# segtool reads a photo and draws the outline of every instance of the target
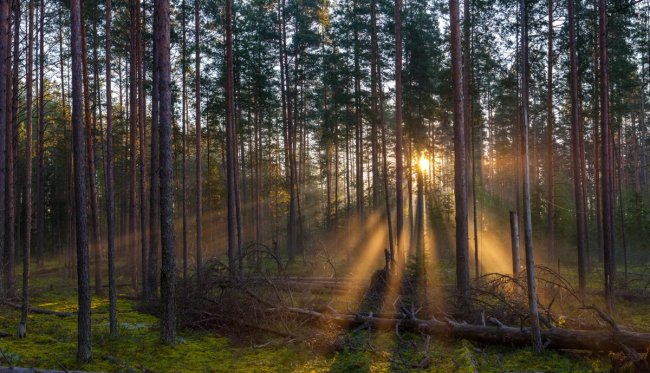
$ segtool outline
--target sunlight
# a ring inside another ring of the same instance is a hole
[[[429,169],[430,163],[429,159],[425,157],[425,154],[423,153],[420,158],[418,162],[420,170],[423,174],[426,174],[427,173]]]

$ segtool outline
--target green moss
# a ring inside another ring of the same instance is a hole
[[[399,339],[393,332],[371,333],[364,331],[340,336],[346,339],[347,350],[331,354],[314,353],[304,344],[287,342],[281,339],[274,340],[266,347],[233,345],[227,338],[208,332],[181,330],[178,344],[172,347],[160,344],[158,321],[156,317],[138,312],[136,302],[122,298],[118,300],[119,338],[113,340],[109,338],[108,301],[101,297],[92,297],[92,330],[93,362],[83,365],[76,363],[77,322],[75,317],[60,318],[52,315],[29,315],[28,338],[20,339],[13,337],[0,339],[0,364],[5,365],[9,362],[18,366],[57,369],[80,369],[92,371],[105,371],[205,372],[407,372],[425,356],[423,336],[403,332]],[[430,341],[427,353],[431,364],[424,370],[430,372],[463,372],[542,371],[565,372],[607,371],[609,364],[606,358],[595,358],[562,352],[548,351],[538,355],[527,348],[522,349],[494,346],[485,347],[464,341],[445,340],[433,337]],[[33,306],[60,311],[77,311],[77,302],[73,279],[64,277],[58,271],[34,275],[31,284]],[[650,316],[637,304],[621,303],[618,309],[619,315],[625,322],[646,330],[650,329]],[[14,333],[19,319],[19,310],[0,305],[0,330]],[[129,278],[120,278],[117,283],[128,283]]]

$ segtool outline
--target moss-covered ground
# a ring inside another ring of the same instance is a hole
[[[114,340],[108,337],[108,303],[105,297],[92,297],[92,330],[93,362],[81,365],[76,362],[76,318],[37,314],[30,314],[27,339],[12,337],[0,338],[0,366],[38,367],[62,370],[77,369],[89,371],[210,372],[396,372],[418,370],[433,372],[516,372],[521,371],[576,372],[606,371],[610,368],[607,356],[551,351],[538,355],[528,348],[512,348],[500,346],[479,346],[466,341],[452,341],[433,338],[427,345],[419,335],[359,332],[342,334],[339,339],[344,340],[343,348],[330,353],[312,349],[308,343],[288,341],[279,337],[267,337],[263,343],[235,341],[209,331],[181,330],[178,344],[171,346],[162,345],[159,341],[158,321],[156,317],[138,311],[137,302],[126,297],[132,291],[126,286],[119,288],[120,296],[118,310],[120,338]],[[52,262],[34,272],[32,279],[32,306],[59,311],[76,311],[75,279],[65,277],[62,270],[56,270],[58,263]],[[0,330],[14,335],[19,319],[19,310],[6,306],[0,306]],[[631,322],[641,328],[650,326],[649,317],[631,305],[622,308],[628,313]],[[427,353],[430,363],[425,369],[416,368]],[[128,278],[120,278],[118,283],[128,283]]]

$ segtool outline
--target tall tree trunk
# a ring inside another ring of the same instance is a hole
[[[11,123],[7,125],[6,151],[7,163],[7,178],[6,182],[7,186],[7,193],[6,200],[7,208],[6,235],[7,267],[6,294],[9,297],[13,297],[15,293],[15,240],[16,206],[16,185],[15,181],[16,169],[16,151],[15,140],[17,131],[18,119],[19,77],[20,55],[20,22],[21,18],[20,1],[15,1],[13,11],[14,15],[13,34],[13,61],[12,82]]]
[[[6,191],[6,156],[7,142],[6,144],[7,133],[6,128],[8,127],[10,116],[10,101],[8,98],[9,74],[9,51],[10,39],[9,35],[10,23],[10,0],[0,0],[0,262],[4,264],[6,244],[6,229],[5,225],[6,219],[6,204],[7,200]],[[5,294],[5,282],[4,265],[0,265],[0,294]]]
[[[152,49],[153,68],[152,79],[151,122],[151,149],[150,172],[150,203],[149,236],[150,240],[148,260],[149,262],[147,268],[149,273],[147,284],[148,289],[146,297],[150,299],[155,299],[157,295],[159,273],[158,272],[158,258],[161,234],[160,207],[160,139],[159,116],[159,75],[160,65],[158,59],[159,54],[158,49],[158,43],[154,41]]]
[[[23,252],[22,295],[22,303],[20,323],[18,329],[18,334],[19,338],[25,337],[27,332],[27,321],[29,306],[29,276],[31,253],[32,199],[31,187],[32,183],[32,134],[33,100],[33,51],[34,29],[34,1],[30,0],[28,6],[28,30],[26,50],[26,98],[25,121],[25,179],[24,183],[25,217]]]
[[[568,7],[569,37],[570,61],[570,84],[571,106],[572,148],[572,163],[574,182],[574,195],[576,210],[577,244],[578,258],[578,267],[579,285],[580,293],[584,294],[586,287],[586,274],[587,270],[586,261],[585,246],[586,236],[584,220],[586,216],[583,194],[582,177],[580,136],[582,132],[581,129],[580,106],[578,92],[578,78],[576,44],[575,16],[573,0],[568,0]]]
[[[543,348],[541,338],[541,332],[539,320],[538,306],[533,248],[531,204],[530,177],[529,145],[528,136],[529,129],[528,116],[529,95],[528,76],[528,42],[527,9],[526,0],[520,0],[521,22],[521,62],[522,102],[521,106],[522,110],[522,125],[521,134],[523,174],[524,237],[526,257],[526,266],[528,285],[528,299],[531,323],[531,335],[533,348],[537,353],[541,352]]]
[[[100,296],[103,292],[101,282],[101,268],[100,251],[99,213],[96,177],[94,134],[94,124],[91,118],[91,110],[88,62],[87,37],[85,22],[82,17],[81,24],[82,61],[83,79],[84,101],[84,122],[86,134],[86,149],[88,173],[90,206],[92,223],[92,232],[91,247],[93,251],[95,260],[95,294]],[[84,8],[82,3],[82,15]]]
[[[201,79],[200,42],[200,0],[194,0],[195,45],[195,113],[196,151],[196,266],[197,278],[200,278],[202,262],[202,186],[201,163]]]
[[[452,75],[454,139],[454,150],[455,158],[454,163],[455,185],[456,227],[456,287],[461,307],[467,307],[470,302],[469,295],[470,286],[468,244],[468,222],[467,217],[468,211],[467,198],[466,143],[463,98],[463,81],[461,51],[461,39],[459,15],[459,0],[450,0],[449,4],[450,12],[451,42]]]
[[[143,62],[143,51],[144,47],[143,43],[142,36],[145,31],[144,26],[144,19],[140,0],[136,0],[136,11],[137,43],[136,47],[137,69],[138,76],[137,80],[138,86],[138,125],[139,147],[140,162],[139,163],[139,186],[140,202],[139,206],[140,212],[140,233],[141,255],[141,268],[142,294],[144,299],[146,291],[144,289],[148,287],[147,282],[148,278],[147,271],[148,241],[147,232],[147,205],[145,177],[146,173],[145,168],[146,164],[145,139],[145,117],[146,105],[144,83],[145,68]]]
[[[604,259],[604,282],[606,303],[610,314],[614,309],[613,286],[615,271],[614,244],[615,237],[614,218],[614,194],[612,182],[612,157],[611,152],[612,146],[609,112],[609,89],[607,35],[607,5],[605,0],[599,0],[599,36],[600,72],[600,117],[601,139],[601,182],[603,245]]]
[[[401,262],[406,252],[402,241],[403,227],[403,188],[402,184],[403,176],[402,153],[403,149],[402,138],[402,51],[401,24],[401,14],[402,0],[395,0],[394,8],[395,28],[395,120],[396,142],[395,152],[396,172],[396,208],[397,212],[396,221],[396,237],[397,249],[401,251],[397,253],[399,262]],[[455,0],[450,0],[451,5]]]
[[[175,344],[176,336],[175,271],[173,213],[172,168],[172,116],[171,93],[170,38],[170,17],[169,0],[159,0],[154,3],[154,31],[158,63],[158,75],[153,78],[159,80],[159,117],[160,139],[160,209],[162,258],[161,279],[161,339],[164,344]]]
[[[354,48],[354,87],[355,109],[355,129],[356,173],[356,192],[357,216],[360,230],[363,226],[364,216],[364,190],[363,167],[363,133],[361,111],[361,101],[360,54],[358,20],[353,20]],[[353,1],[354,14],[356,19],[357,9],[357,1]]]
[[[374,78],[378,95],[378,111],[375,115],[375,120],[380,127],[381,131],[382,176],[386,218],[387,218],[387,224],[390,258],[395,259],[395,251],[393,235],[392,218],[392,214],[390,206],[390,199],[388,183],[389,176],[388,171],[386,135],[386,126],[384,120],[384,99],[382,81],[380,57],[378,51],[377,22],[377,0],[371,1],[371,43],[372,63],[374,63]],[[338,170],[338,157],[335,165]],[[336,178],[337,189],[338,187],[338,178]]]
[[[83,69],[81,37],[82,31],[81,7],[80,0],[70,0],[71,16],[71,41],[72,67],[72,102],[73,110],[72,114],[74,161],[74,176],[76,220],[77,265],[78,287],[78,341],[77,358],[80,363],[88,362],[92,359],[91,344],[90,292],[87,217],[87,198],[85,180],[86,175],[85,162],[86,161],[83,116]]]
[[[553,0],[548,0],[548,21],[547,26],[548,30],[547,49],[547,96],[546,100],[547,130],[546,134],[547,148],[546,176],[547,196],[547,236],[548,244],[547,255],[548,263],[552,264],[555,258],[555,205],[554,182],[554,159],[553,155],[554,143],[553,133],[554,129],[553,94],[553,60],[554,56],[553,35]]]
[[[380,207],[379,197],[380,189],[380,184],[379,156],[380,150],[378,132],[383,122],[383,113],[378,112],[378,74],[377,72],[379,63],[377,33],[377,5],[376,0],[372,0],[370,5],[371,7],[371,89],[371,109],[372,113],[371,120],[371,159],[372,181],[372,206],[375,211],[378,211]]]
[[[110,334],[111,338],[117,338],[118,334],[117,307],[117,299],[115,275],[115,229],[114,174],[113,134],[111,70],[112,65],[112,0],[106,0],[105,11],[106,15],[105,36],[106,70],[106,119],[107,123],[106,150],[107,159],[106,164],[106,195],[107,217],[107,239],[108,281],[109,303],[109,320]]]
[[[235,128],[234,79],[233,52],[232,17],[232,0],[226,0],[225,4],[226,64],[226,141],[227,173],[227,195],[228,235],[228,250],[229,266],[233,272],[238,267],[238,244],[236,228],[237,224],[236,197],[236,137]]]
[[[44,120],[45,110],[44,93],[45,89],[44,85],[45,81],[44,78],[45,64],[44,45],[45,1],[40,0],[39,43],[39,99],[37,131],[37,173],[36,177],[37,187],[36,213],[37,217],[37,262],[39,267],[43,266],[44,256],[45,224],[44,185]],[[0,82],[0,87],[2,86],[2,82]],[[2,96],[0,102],[3,102]],[[4,128],[1,124],[0,128]]]
[[[138,94],[137,90],[138,86],[137,77],[138,73],[137,54],[137,34],[140,30],[137,26],[137,0],[130,0],[129,6],[130,22],[129,45],[129,109],[129,201],[128,212],[129,227],[128,241],[131,257],[131,278],[132,286],[136,291],[138,288],[138,268],[137,249],[138,245],[137,224],[137,193],[136,189],[137,179],[136,173],[137,159],[137,148],[138,106],[137,98]]]
[[[186,1],[183,0],[181,6],[182,39],[181,42],[181,67],[182,71],[181,94],[181,116],[182,127],[181,131],[182,143],[181,156],[182,158],[181,173],[182,171],[181,192],[182,238],[183,275],[183,279],[187,281],[188,273],[188,253],[187,230],[187,193],[186,195],[187,183],[186,169],[187,163],[186,157],[187,121],[187,89],[186,81],[187,69],[186,65],[187,59],[186,36],[187,32],[186,21]]]

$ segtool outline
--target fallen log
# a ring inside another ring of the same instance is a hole
[[[477,325],[455,322],[450,320],[442,321],[433,318],[429,320],[422,320],[415,318],[382,318],[356,314],[324,313],[306,309],[291,307],[268,309],[273,312],[284,311],[329,322],[343,328],[351,328],[363,325],[379,330],[394,330],[398,328],[405,331],[418,332],[423,334],[448,338],[473,340],[482,343],[507,345],[520,347],[530,345],[532,341],[529,328],[516,328],[497,323],[497,326]],[[650,345],[650,334],[619,330],[575,330],[556,328],[542,330],[542,337],[547,348],[557,349],[624,352],[626,347],[635,351],[645,353]]]
[[[2,331],[0,331],[0,338],[5,338],[13,336],[9,333]]]
[[[46,309],[41,308],[29,307],[28,312],[30,313],[39,314],[52,315],[60,317],[69,317],[77,315],[75,312],[63,312]],[[22,309],[22,305],[16,303],[5,301],[4,304],[13,308],[18,309]]]

